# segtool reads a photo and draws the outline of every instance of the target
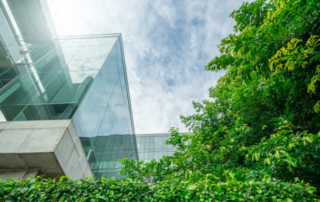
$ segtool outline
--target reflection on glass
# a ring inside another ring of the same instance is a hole
[[[113,38],[90,39],[82,48],[68,63],[69,70],[73,72],[74,68],[80,69],[84,72],[92,71],[101,68],[94,80],[91,87],[86,94],[73,120],[81,140],[86,143],[85,152],[87,154],[89,163],[93,172],[97,178],[104,176],[108,176],[119,177],[118,173],[123,166],[117,162],[122,158],[131,158],[138,159],[135,139],[133,135],[133,127],[130,114],[127,83],[124,83],[127,79],[125,74],[121,74],[125,68],[123,62],[119,37],[111,37]],[[95,45],[100,44],[100,46]]]
[[[50,41],[30,43],[23,46],[24,55],[17,63],[14,67],[6,68],[1,68],[0,73],[0,101],[1,119],[5,121],[22,120],[71,119],[82,101],[96,77],[108,55],[112,47],[112,42],[115,43],[114,37],[112,37],[102,44],[96,43],[87,47],[84,45],[90,41],[93,42],[95,38],[71,39],[62,40],[58,39]]]
[[[130,106],[130,99],[120,34],[85,37],[62,37],[49,41],[24,44],[22,58],[12,67],[4,67],[0,69],[0,121],[56,120],[61,119],[72,119],[91,167],[96,177],[107,176],[119,177],[119,171],[123,166],[117,162],[122,158],[131,158],[138,159],[132,116]]]

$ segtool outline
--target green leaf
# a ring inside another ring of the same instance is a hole
[[[271,165],[270,159],[268,158],[266,158],[265,161],[266,164]]]
[[[280,155],[278,149],[275,154],[275,156],[278,160],[280,157]]]
[[[187,186],[187,190],[190,191],[196,189],[198,187],[195,185],[191,184]]]
[[[312,142],[311,138],[307,136],[306,139],[309,143],[313,143]]]

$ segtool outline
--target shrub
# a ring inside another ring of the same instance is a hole
[[[289,201],[313,201],[315,189],[309,185],[302,182],[289,183],[264,178],[260,181],[252,181],[242,182],[234,180],[230,180],[220,183],[213,183],[206,180],[196,182],[173,180],[163,181],[157,184],[150,186],[138,180],[126,179],[117,180],[113,178],[97,180],[89,178],[78,181],[63,177],[59,179],[45,179],[40,177],[17,181],[12,179],[0,182],[0,201],[4,201],[8,202],[13,201]]]

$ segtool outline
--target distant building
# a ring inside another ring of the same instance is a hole
[[[148,134],[136,134],[137,149],[138,151],[139,160],[143,160],[147,162],[151,160],[151,159],[155,159],[158,160],[164,156],[172,156],[175,151],[176,153],[177,149],[177,148],[172,145],[169,145],[165,144],[165,141],[170,139],[171,135],[170,133],[152,133]],[[191,134],[193,133],[185,132],[187,133],[182,133],[185,134]]]
[[[100,136],[88,138],[89,137],[80,137],[85,153],[90,153],[89,151],[93,149],[95,153],[95,158],[99,160],[90,163],[93,172],[97,178],[104,176],[105,177],[120,177],[119,172],[123,166],[118,163],[118,159],[127,158],[138,156],[134,159],[145,160],[143,161],[148,162],[152,159],[158,160],[164,156],[172,156],[177,149],[171,145],[166,145],[165,142],[167,140],[171,137],[171,133],[155,133],[153,134],[135,134],[135,138],[131,135],[123,135],[113,134],[105,136],[102,135]],[[93,148],[91,145],[92,141],[96,142]]]

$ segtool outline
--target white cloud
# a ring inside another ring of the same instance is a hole
[[[243,3],[238,0],[228,0],[224,1],[212,0],[187,0],[183,1],[165,0],[144,0],[134,1],[116,0],[48,0],[58,35],[78,35],[89,34],[122,33],[124,42],[124,46],[135,126],[137,133],[154,133],[167,132],[171,126],[179,127],[181,131],[188,131],[180,121],[179,115],[189,115],[194,113],[191,100],[200,101],[208,98],[208,88],[214,86],[223,72],[205,72],[204,67],[213,57],[219,54],[217,47],[222,38],[232,33],[234,22],[229,16],[231,12]]]
[[[151,1],[151,4],[155,12],[156,12],[169,23],[172,28],[175,25],[176,15],[172,0],[163,0],[159,1],[159,0],[157,1]]]

